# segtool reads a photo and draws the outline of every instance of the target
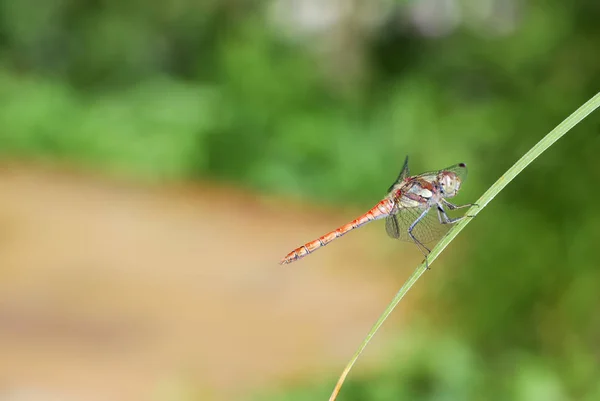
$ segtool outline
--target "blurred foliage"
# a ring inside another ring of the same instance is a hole
[[[352,379],[343,388],[338,399],[350,401],[424,400],[432,401],[473,400],[555,401],[570,399],[587,400],[596,400],[600,395],[600,387],[595,380],[585,393],[568,393],[560,379],[561,371],[552,366],[552,360],[515,350],[508,351],[502,361],[491,363],[477,354],[473,347],[465,342],[439,333],[436,334],[411,330],[402,337],[402,348],[391,353],[390,364],[383,369],[366,373]],[[321,382],[309,387],[299,387],[279,393],[274,392],[256,399],[269,401],[273,400],[306,401],[326,398],[332,389]],[[335,382],[336,378],[332,376],[330,382]]]
[[[180,0],[155,2],[97,0],[37,2],[30,0],[0,0],[0,151],[5,157],[58,159],[149,178],[175,179],[208,176],[271,192],[339,204],[370,205],[378,200],[397,174],[406,153],[411,155],[413,173],[465,161],[472,169],[460,200],[473,200],[532,145],[600,88],[600,3],[593,1],[516,2],[514,29],[495,35],[483,28],[494,22],[461,23],[445,35],[427,36],[409,23],[410,2],[387,2],[381,23],[367,30],[350,25],[338,43],[314,34],[294,35],[272,22],[271,5],[265,2]],[[600,217],[593,201],[600,192],[593,183],[600,177],[598,115],[591,116],[517,178],[464,234],[469,255],[448,276],[435,299],[444,299],[439,325],[460,340],[432,335],[414,356],[395,357],[389,369],[367,377],[353,378],[341,397],[346,400],[433,400],[504,399],[527,400],[599,399],[600,395],[600,318],[595,312],[600,305],[600,273],[596,249],[600,231]],[[288,400],[323,398],[322,386],[289,393]],[[480,3],[464,1],[456,3],[466,17]]]

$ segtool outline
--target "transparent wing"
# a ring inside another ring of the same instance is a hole
[[[413,208],[394,208],[393,212],[386,219],[386,233],[392,238],[410,242],[414,242],[407,232],[409,228],[419,217],[425,210],[424,208],[415,207]],[[444,236],[450,228],[451,224],[441,224],[438,216],[437,209],[432,207],[413,229],[412,233],[421,243],[426,244],[438,240]]]
[[[466,180],[468,171],[465,163],[459,163],[442,170],[447,171],[454,172],[459,178],[463,183]]]
[[[391,186],[389,187],[388,192],[390,192],[394,186],[395,185],[403,180],[407,177],[408,177],[410,173],[409,172],[408,161],[409,159],[407,155],[406,157],[403,166],[403,167],[397,178]]]
[[[454,165],[453,165],[443,169],[435,171],[431,171],[419,174],[415,177],[422,177],[427,179],[429,177],[433,178],[439,176],[437,175],[443,171],[454,172],[463,183],[467,177],[468,172],[467,167],[465,163],[459,163]]]
[[[386,217],[385,223],[386,231],[389,237],[393,238],[394,239],[399,239],[400,237],[400,230],[398,222],[395,215],[388,215],[388,217]]]

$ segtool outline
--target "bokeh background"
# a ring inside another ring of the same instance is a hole
[[[600,89],[600,2],[591,0],[268,0],[71,1],[0,0],[0,400],[326,400],[346,361],[422,256],[415,247],[387,239],[381,222],[368,225],[288,268],[276,264],[289,250],[352,219],[380,200],[409,154],[413,173],[465,162],[471,170],[457,202],[472,202],[532,145]],[[600,192],[600,116],[594,113],[523,172],[473,221],[404,300],[353,370],[339,400],[488,400],[547,401],[600,399],[600,216],[596,199]]]

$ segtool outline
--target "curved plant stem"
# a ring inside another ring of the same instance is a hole
[[[534,146],[503,175],[476,201],[477,207],[472,207],[466,214],[470,216],[475,216],[485,208],[490,201],[535,159],[593,111],[600,106],[600,93],[597,94],[568,117]],[[364,340],[343,371],[328,401],[335,400],[349,372],[370,341],[400,301],[427,269],[423,262],[407,280],[369,332]],[[430,265],[458,234],[473,219],[463,219],[452,227],[448,233],[432,250],[427,258]]]

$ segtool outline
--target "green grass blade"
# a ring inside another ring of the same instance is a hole
[[[600,92],[573,113],[542,139],[521,158],[482,195],[477,202],[480,207],[473,207],[466,213],[471,216],[475,216],[485,208],[490,201],[535,159],[593,111],[600,106]],[[369,332],[364,340],[343,371],[333,391],[329,401],[335,400],[348,374],[359,357],[375,334],[397,305],[410,289],[427,269],[423,262],[407,280]],[[430,266],[440,254],[458,234],[472,219],[466,218],[455,224],[445,237],[434,247],[428,257]]]

